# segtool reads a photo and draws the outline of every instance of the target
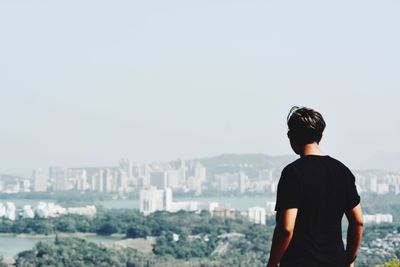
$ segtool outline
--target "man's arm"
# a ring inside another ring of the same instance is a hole
[[[293,234],[298,208],[292,208],[290,209],[282,210],[277,213],[277,221],[273,236],[272,244],[270,254],[270,256],[267,267],[276,267],[280,261],[291,241]]]
[[[357,254],[358,249],[361,243],[362,236],[363,230],[363,223],[362,210],[360,204],[351,209],[345,212],[347,218],[349,223],[347,233],[347,238],[346,253],[348,262],[350,266],[353,266],[354,261]]]

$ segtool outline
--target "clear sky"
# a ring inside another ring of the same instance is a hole
[[[400,152],[400,31],[400,1],[343,1],[259,1],[237,0],[165,1],[5,1],[0,2],[0,173],[29,174],[32,168],[53,165],[68,167],[115,164],[122,158],[144,161],[210,156],[225,153],[263,153],[279,155],[292,153],[286,138],[286,115],[292,105],[304,105],[320,110],[328,123],[322,146],[327,153],[340,159],[352,167],[358,167],[375,155]]]

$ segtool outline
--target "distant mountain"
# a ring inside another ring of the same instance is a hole
[[[400,153],[398,152],[380,152],[375,154],[371,157],[362,163],[360,164],[359,168],[362,169],[376,169],[388,171],[400,172]]]
[[[252,172],[256,172],[260,170],[266,169],[273,170],[276,175],[288,164],[298,158],[294,156],[272,156],[264,154],[259,153],[257,154],[223,154],[218,156],[212,157],[193,159],[197,160],[205,166],[210,174],[218,174],[228,172],[232,173],[241,171],[245,171],[247,173]]]

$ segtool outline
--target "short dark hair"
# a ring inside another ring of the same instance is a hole
[[[326,126],[326,124],[321,114],[313,109],[302,107],[301,108],[296,106],[291,109],[288,116],[287,120],[288,130],[288,137],[293,140],[299,145],[304,145],[309,144],[315,142],[319,143],[322,137],[322,134]]]

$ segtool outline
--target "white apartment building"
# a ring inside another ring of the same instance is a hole
[[[167,180],[167,186],[171,188],[176,188],[180,187],[180,180],[179,171],[174,169],[169,170],[165,171],[165,175]]]
[[[156,211],[160,211],[165,210],[166,203],[166,194],[165,190],[159,189],[153,188],[155,187],[151,187],[147,189],[142,189],[140,192],[140,212],[146,216]],[[171,198],[170,202],[171,200],[172,202],[172,196]]]
[[[219,207],[219,203],[217,202],[212,202],[208,204],[208,209],[211,214],[212,216],[214,211],[214,210]]]
[[[364,223],[367,224],[374,223],[378,224],[383,223],[393,223],[393,216],[390,214],[375,214],[371,215],[369,214],[365,214],[363,215]]]
[[[67,213],[67,210],[63,207],[60,206],[53,203],[39,202],[36,208],[36,213],[38,217],[45,218],[56,217]]]
[[[95,206],[93,205],[88,205],[84,207],[73,207],[67,208],[67,213],[70,214],[85,215],[83,216],[93,217],[95,216],[97,211]]]
[[[5,213],[4,217],[8,219],[13,221],[14,220],[16,219],[16,208],[14,203],[12,202],[7,202],[5,206]]]
[[[6,204],[0,203],[0,217],[3,217],[10,220],[15,220],[16,218],[16,208],[13,202],[6,202]]]
[[[265,225],[266,223],[266,209],[262,207],[253,207],[248,209],[248,217],[249,221],[254,223],[256,224],[260,224]]]
[[[33,172],[33,191],[38,192],[46,192],[47,190],[47,180],[48,180],[43,170],[44,169],[35,169]]]
[[[35,213],[31,206],[29,205],[24,205],[21,213],[22,218],[33,218],[35,217]]]
[[[142,189],[140,192],[140,212],[146,216],[152,213],[157,211],[161,211],[176,212],[180,210],[193,211],[198,211],[200,203],[191,201],[179,202],[173,202],[173,193],[171,188],[167,188],[163,190],[157,189],[155,187],[151,187],[146,189]]]

